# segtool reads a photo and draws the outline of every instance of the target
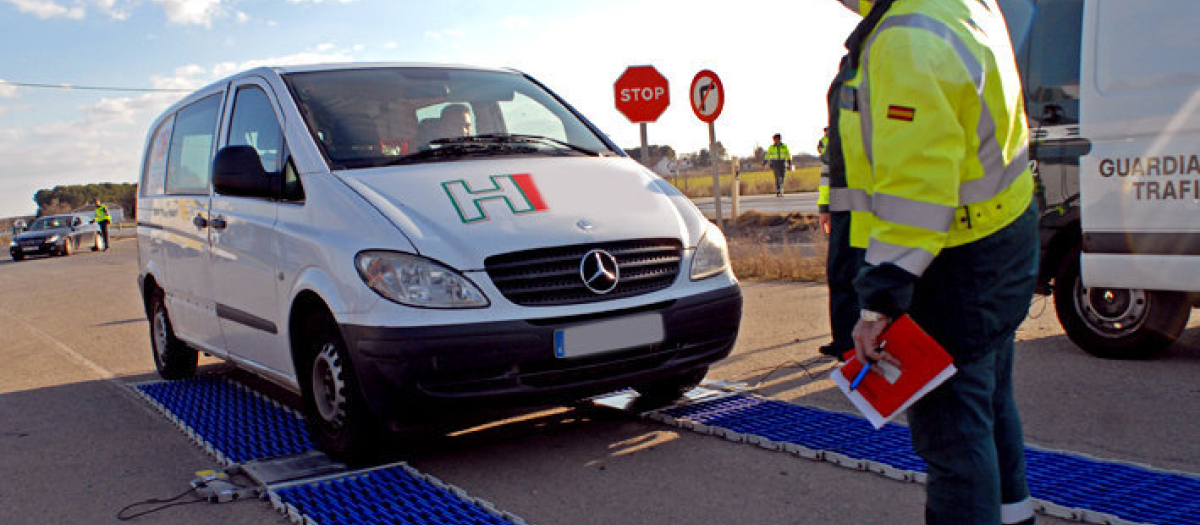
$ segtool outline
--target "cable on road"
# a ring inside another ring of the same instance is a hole
[[[195,500],[181,501],[177,501],[186,496],[196,491],[196,487],[190,487],[188,490],[174,497],[162,499],[154,498],[130,504],[123,508],[116,514],[116,518],[121,521],[128,521],[138,517],[162,511],[169,508],[203,502],[207,501],[197,496]],[[162,505],[129,515],[125,515],[126,512],[131,510],[136,507],[155,504],[164,504]]]

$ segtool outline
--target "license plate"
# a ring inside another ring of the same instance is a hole
[[[26,246],[21,248],[23,249],[22,250],[26,252],[31,252],[38,251],[40,247],[32,246]]]
[[[555,356],[559,358],[571,358],[594,355],[660,343],[664,340],[664,330],[660,314],[652,313],[618,318],[565,328],[555,331],[554,346]]]

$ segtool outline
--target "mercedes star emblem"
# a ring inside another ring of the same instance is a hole
[[[580,275],[586,287],[596,294],[605,294],[612,291],[617,285],[619,278],[619,270],[616,258],[605,250],[595,249],[588,252],[582,259],[580,265]]]

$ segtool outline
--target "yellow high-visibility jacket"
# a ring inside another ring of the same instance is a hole
[[[828,136],[823,136],[818,143],[818,152],[820,153],[822,164],[820,177],[818,185],[818,194],[817,203],[819,212],[824,213],[829,212],[830,198],[830,189],[829,166],[828,160],[826,156],[826,152],[828,145]]]
[[[855,75],[842,87],[838,119],[847,173],[846,195],[851,207],[851,246],[866,248],[865,261],[871,265],[893,264],[919,278],[941,250],[979,240],[1010,224],[1030,206],[1034,182],[1028,166],[1028,134],[1019,79],[1005,23],[994,0],[905,0],[892,6],[865,40]]]
[[[769,161],[781,161],[790,162],[791,156],[788,147],[783,143],[778,144],[771,144],[765,153],[764,160]]]
[[[111,217],[108,212],[107,208],[102,204],[95,207],[95,220],[97,223],[106,222],[111,222]]]

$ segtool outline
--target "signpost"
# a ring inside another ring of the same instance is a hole
[[[689,89],[689,102],[698,119],[708,124],[710,143],[710,156],[713,160],[714,201],[717,224],[724,227],[722,216],[719,167],[720,160],[717,156],[714,122],[719,116],[723,108],[724,102],[724,89],[718,76],[710,70],[703,70],[696,74]]]
[[[648,164],[648,156],[647,123],[656,121],[670,104],[668,80],[652,66],[629,66],[614,84],[614,92],[616,109],[626,116],[631,122],[640,124],[641,144],[641,155],[643,164]]]

